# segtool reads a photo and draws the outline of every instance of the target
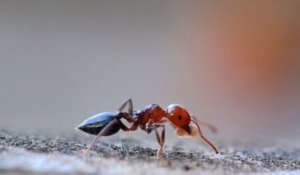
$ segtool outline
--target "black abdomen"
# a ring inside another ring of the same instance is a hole
[[[119,118],[119,113],[117,112],[103,112],[105,113],[100,113],[93,116],[87,119],[80,124],[78,128],[79,129],[85,132],[90,134],[97,135],[102,131],[104,127],[114,120],[116,120],[116,123],[111,126],[104,134],[103,132],[103,136],[108,136],[112,135],[116,133],[120,130],[121,126],[121,124]]]

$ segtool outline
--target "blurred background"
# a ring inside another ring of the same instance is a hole
[[[300,0],[246,1],[204,1],[156,0],[152,1],[130,0],[115,1],[44,0],[0,0],[0,128],[19,132],[46,132],[52,134],[70,134],[75,132],[74,128],[86,118],[103,111],[115,111],[127,98],[132,97],[135,109],[140,109],[151,103],[157,103],[164,107],[171,103],[180,103],[200,119],[216,124],[220,131],[219,135],[212,135],[204,129],[206,134],[215,141],[226,140],[267,141],[271,143],[299,143],[300,109]],[[168,138],[174,135],[169,127]]]

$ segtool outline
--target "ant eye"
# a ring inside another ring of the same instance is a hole
[[[182,120],[182,116],[180,115],[177,116],[178,120]]]

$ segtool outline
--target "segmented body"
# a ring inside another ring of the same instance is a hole
[[[132,100],[128,99],[125,103],[123,103],[117,112],[106,112],[97,114],[87,119],[80,124],[78,128],[83,131],[90,134],[97,135],[97,137],[88,149],[89,150],[95,143],[97,139],[102,136],[107,136],[112,135],[116,133],[120,130],[127,131],[132,131],[136,130],[140,128],[148,133],[154,131],[158,142],[160,146],[157,152],[157,156],[160,158],[165,140],[165,122],[169,121],[173,127],[177,130],[177,134],[181,136],[186,135],[195,136],[197,132],[198,135],[207,143],[213,148],[216,153],[218,153],[217,149],[209,140],[205,138],[200,129],[199,124],[200,122],[194,117],[189,115],[188,111],[180,105],[176,104],[172,104],[168,106],[166,110],[164,110],[157,104],[152,104],[147,106],[141,110],[133,111],[133,107]],[[126,120],[129,124],[130,127],[128,127],[122,123],[121,119]],[[206,127],[215,128],[214,126],[206,123]],[[128,111],[123,112],[127,104],[128,106]],[[161,133],[158,132],[158,128],[162,129]],[[196,127],[196,128],[190,123],[192,122]]]

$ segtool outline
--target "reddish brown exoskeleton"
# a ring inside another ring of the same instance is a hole
[[[90,134],[97,135],[96,139],[94,141],[89,148],[93,147],[97,139],[101,136],[108,136],[117,133],[121,129],[125,131],[134,131],[140,128],[148,133],[155,132],[157,140],[160,146],[157,152],[157,156],[160,157],[162,156],[162,152],[165,141],[165,123],[169,121],[175,129],[178,136],[196,136],[197,134],[207,143],[211,146],[215,153],[219,152],[215,146],[204,136],[200,128],[200,124],[204,125],[211,129],[214,133],[216,131],[216,127],[208,123],[203,122],[198,120],[194,117],[189,114],[181,105],[175,104],[170,104],[165,111],[159,105],[155,104],[148,105],[144,109],[136,111],[133,110],[133,104],[131,99],[126,100],[117,112],[106,112],[97,114],[89,118],[80,124],[78,128],[83,131]],[[130,125],[130,127],[125,126],[121,120],[121,119],[125,119]],[[124,109],[128,104],[128,111],[124,113]],[[159,135],[158,128],[162,128],[162,131]]]

